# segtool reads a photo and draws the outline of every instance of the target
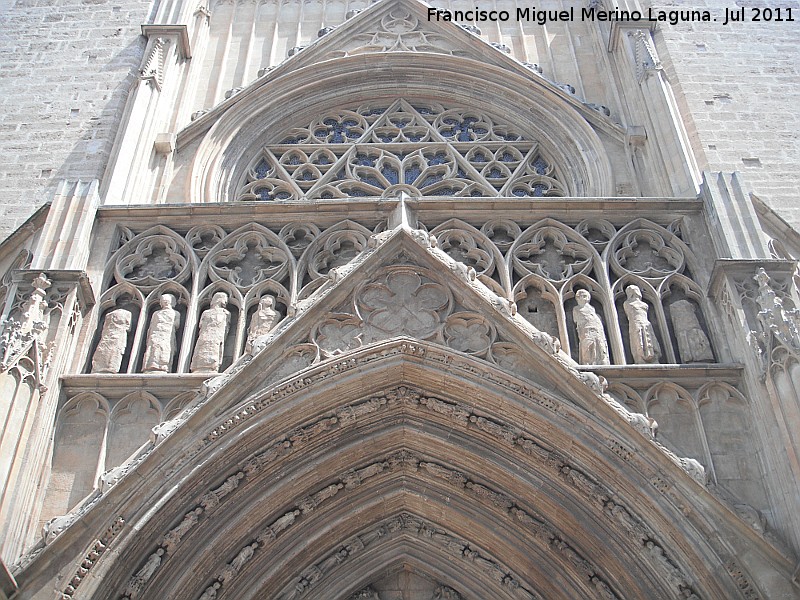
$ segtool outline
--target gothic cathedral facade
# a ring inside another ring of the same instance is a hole
[[[278,14],[276,2],[163,0],[142,30],[146,45],[103,178],[63,182],[52,200],[0,246],[2,330],[0,342],[0,553],[4,566],[1,598],[80,600],[316,600],[800,599],[800,309],[797,232],[778,219],[766,219],[739,174],[700,171],[655,45],[653,22],[576,20],[559,30],[560,50],[554,55],[545,25],[519,25],[518,48],[491,41],[494,23],[458,24],[420,0],[387,0],[350,7],[339,1],[297,2]],[[519,18],[514,1],[492,3]]]

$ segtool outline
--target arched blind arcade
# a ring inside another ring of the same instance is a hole
[[[568,195],[559,170],[543,152],[536,141],[478,111],[423,101],[408,101],[400,99],[390,103],[365,104],[324,114],[306,127],[292,129],[281,137],[279,143],[266,146],[252,159],[237,198],[243,201],[272,201],[358,197],[390,197],[402,190],[413,196],[502,197],[539,197]]]

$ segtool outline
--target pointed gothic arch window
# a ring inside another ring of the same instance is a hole
[[[280,136],[276,143],[265,146],[251,160],[237,197],[243,201],[277,201],[307,199],[311,200],[353,197],[390,197],[402,190],[413,196],[502,197],[568,196],[568,190],[559,168],[536,141],[482,112],[425,101],[399,99],[392,102],[367,103],[328,112],[307,126],[292,129]]]

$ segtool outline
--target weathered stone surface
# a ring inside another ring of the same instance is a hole
[[[387,0],[352,11],[340,3],[222,1],[192,5],[167,0],[155,8],[91,4],[113,30],[76,24],[88,9],[61,0],[44,7],[18,1],[3,33],[34,64],[56,55],[46,102],[97,124],[95,131],[45,133],[48,119],[20,122],[46,94],[38,86],[16,93],[27,67],[1,69],[11,88],[0,147],[12,159],[27,142],[25,174],[5,172],[10,201],[62,179],[52,204],[0,247],[0,482],[0,554],[18,580],[23,597],[200,600],[239,598],[418,600],[482,598],[795,598],[800,528],[798,417],[800,238],[781,217],[780,185],[761,177],[756,184],[777,192],[776,214],[741,175],[700,172],[714,162],[708,140],[734,144],[725,127],[709,128],[692,108],[701,99],[707,115],[741,101],[744,89],[704,99],[707,85],[675,61],[681,40],[699,39],[701,25],[651,26],[634,22],[509,23],[480,30],[433,18],[417,0]],[[742,156],[746,172],[774,172],[777,149]],[[77,38],[100,72],[78,68],[73,53]],[[112,79],[122,83],[102,111],[99,99]],[[754,153],[771,134],[764,127],[750,136]],[[130,20],[141,26],[143,44],[130,35]]]

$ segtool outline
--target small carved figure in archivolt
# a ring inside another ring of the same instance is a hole
[[[269,333],[281,316],[274,308],[275,304],[275,298],[270,295],[265,295],[259,302],[258,309],[251,317],[245,351],[251,353],[256,339]]]
[[[170,372],[173,358],[177,348],[176,333],[180,325],[180,313],[174,309],[176,301],[172,294],[163,294],[160,298],[160,309],[154,312],[151,320],[146,339],[146,348],[142,367],[142,371],[146,373],[155,372]]]
[[[579,339],[579,363],[584,364],[590,364],[605,365],[609,364],[608,348],[603,323],[590,303],[591,295],[588,290],[582,289],[576,292],[575,297],[578,305],[573,310],[573,315]]]
[[[626,289],[627,298],[623,304],[623,308],[629,322],[629,332],[631,353],[636,364],[645,364],[658,362],[661,352],[660,346],[651,323],[648,317],[649,305],[642,300],[642,294],[640,288],[635,285],[629,285]]]
[[[679,300],[670,305],[670,315],[678,345],[680,360],[685,363],[694,362],[713,362],[714,358],[710,343],[697,317],[694,306],[689,300]]]
[[[92,373],[119,373],[123,357],[127,347],[128,333],[131,327],[132,315],[130,311],[120,308],[107,313],[104,321],[100,340],[94,354],[92,361]]]
[[[190,368],[192,372],[218,372],[223,361],[225,340],[230,324],[231,314],[225,307],[228,301],[228,295],[223,292],[216,292],[212,298],[210,308],[204,311],[200,319],[199,332]]]

